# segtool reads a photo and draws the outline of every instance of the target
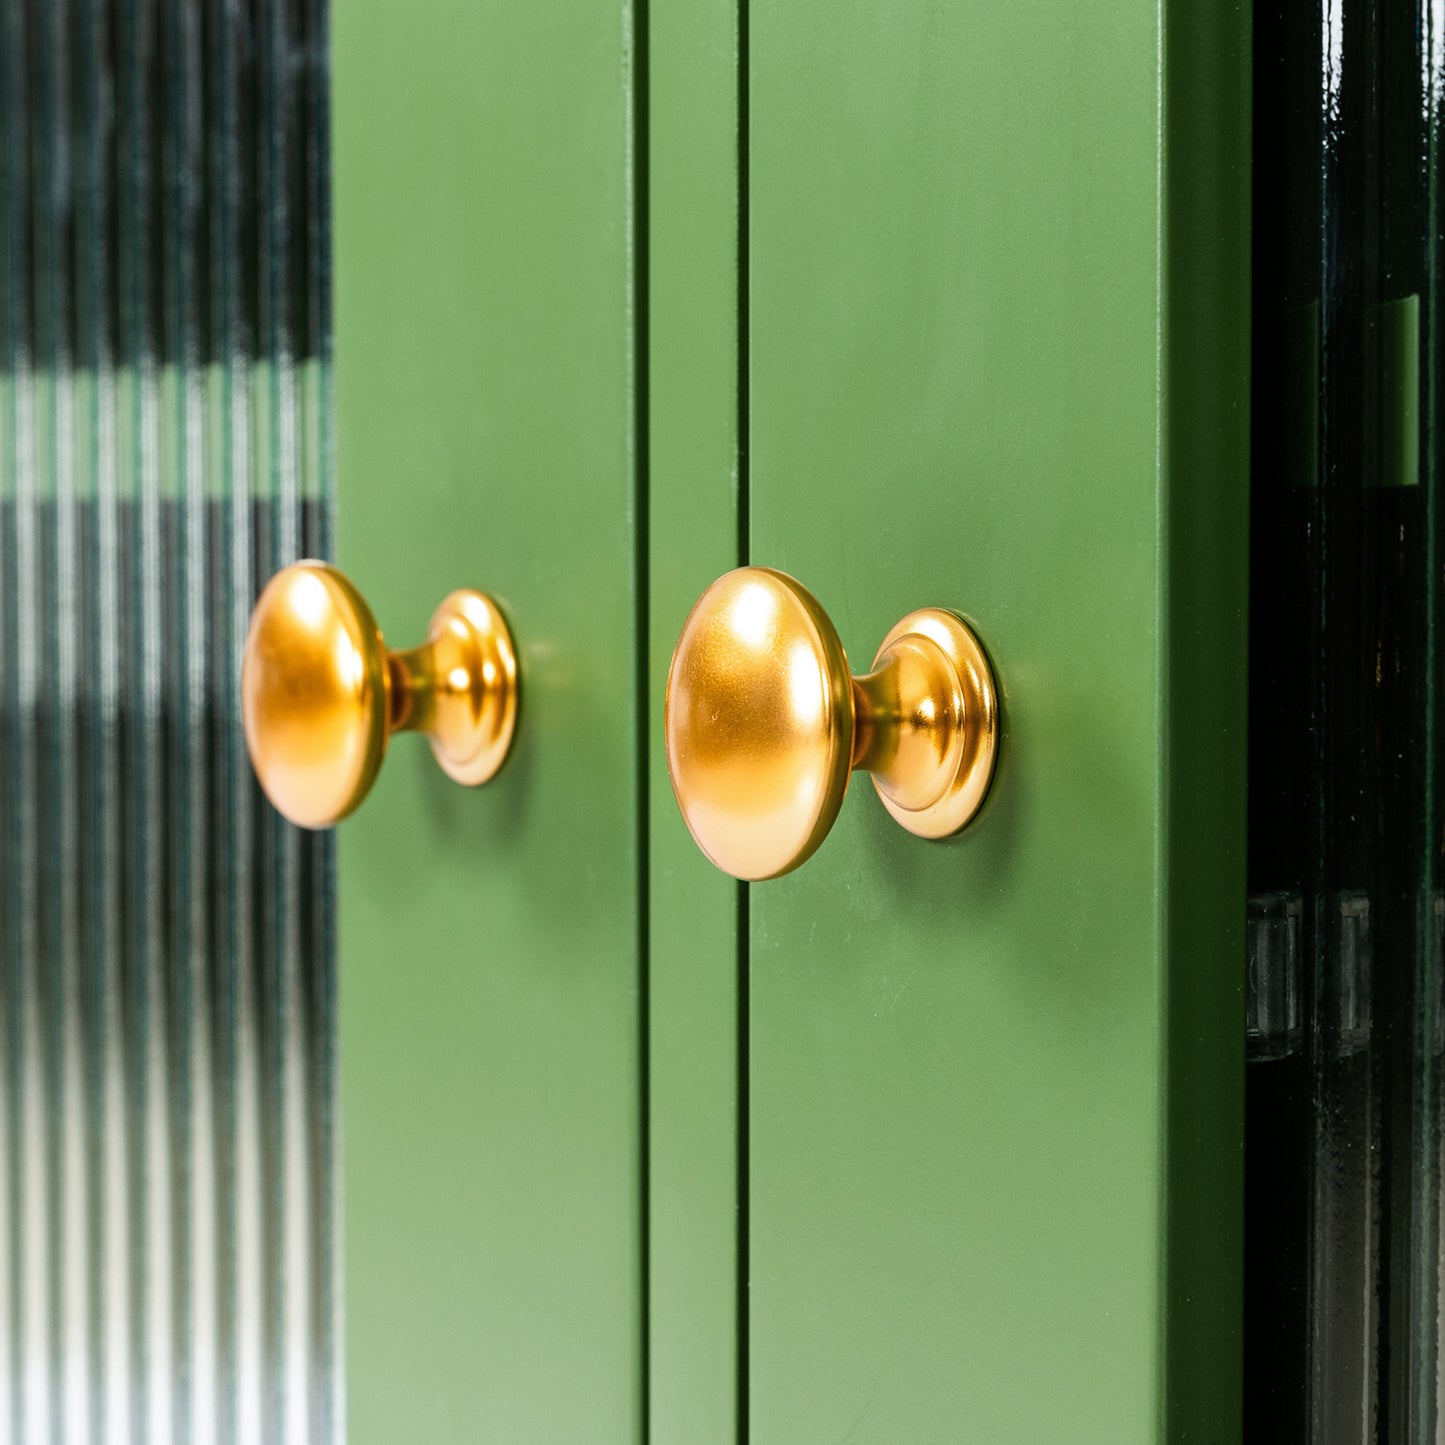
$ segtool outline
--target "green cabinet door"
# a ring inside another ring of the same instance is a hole
[[[436,601],[461,584],[489,589],[504,604],[519,643],[522,693],[516,748],[496,782],[474,791],[450,783],[417,738],[396,740],[372,795],[339,834],[339,962],[347,1424],[352,1442],[635,1441],[641,1420],[640,954],[630,225],[630,17],[624,1],[533,4],[351,2],[333,6],[339,555],[394,645],[419,642]]]
[[[752,0],[747,65],[749,560],[794,573],[827,607],[859,673],[894,620],[924,604],[964,611],[992,653],[1004,698],[1002,762],[983,816],[955,841],[928,845],[895,826],[860,777],[823,849],[796,874],[749,890],[748,1421],[756,1445],[837,1441],[1133,1442],[1238,1438],[1242,1095],[1244,601],[1248,417],[1248,29],[1241,7],[1127,0],[1034,7],[882,0]]]

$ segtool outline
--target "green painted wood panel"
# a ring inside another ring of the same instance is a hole
[[[712,868],[693,845],[672,798],[662,731],[662,702],[679,620],[708,581],[738,563],[738,497],[743,461],[739,447],[738,346],[739,173],[737,0],[650,0],[648,19],[648,231],[649,591],[648,606],[649,838],[649,1419],[652,1440],[680,1445],[738,1439],[740,1214],[739,1209],[739,885]]]
[[[1034,7],[902,0],[752,0],[749,70],[751,560],[795,573],[829,609],[858,672],[900,614],[926,604],[957,607],[975,621],[1002,678],[1005,741],[995,789],[979,823],[949,844],[924,844],[890,822],[866,780],[856,780],[832,837],[799,873],[751,889],[749,1410],[752,1441],[1130,1442],[1238,1439],[1242,1096],[1243,726],[1248,337],[1248,29],[1242,8],[1123,0]]]
[[[639,821],[634,522],[636,467],[630,183],[632,17],[625,0],[562,0],[549,4],[352,0],[333,8],[339,552],[393,644],[414,644],[441,595],[463,583],[490,589],[502,600],[521,646],[522,710],[516,751],[496,783],[474,792],[448,782],[417,738],[397,740],[371,798],[341,829],[339,946],[346,1364],[349,1437],[354,1441],[633,1441],[642,1430]]]

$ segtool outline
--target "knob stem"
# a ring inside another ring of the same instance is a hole
[[[963,746],[964,710],[958,679],[940,648],[924,636],[901,637],[880,655],[880,666],[866,676],[852,678],[855,722],[852,768],[870,771],[880,792],[910,812],[930,808],[945,795],[957,774],[959,754]]]
[[[430,642],[416,648],[389,652],[387,660],[389,705],[389,733],[412,731],[430,732],[435,715],[435,677],[433,651]]]

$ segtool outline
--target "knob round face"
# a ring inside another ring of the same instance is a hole
[[[678,803],[694,839],[716,865],[736,877],[755,880],[777,876],[803,863],[822,841],[835,818],[848,784],[853,738],[852,686],[846,657],[834,627],[811,594],[794,579],[771,569],[748,567],[727,574],[709,587],[691,611],[677,644],[668,681],[665,728],[670,775]]]
[[[265,793],[279,812],[295,823],[314,828],[332,825],[352,810],[368,790],[382,761],[387,737],[387,666],[384,645],[365,601],[342,573],[324,563],[307,561],[283,569],[266,585],[253,614],[244,654],[241,688],[244,730],[251,760]]]

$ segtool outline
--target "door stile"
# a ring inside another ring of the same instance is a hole
[[[649,1334],[651,1439],[661,1442],[732,1442],[742,1438],[745,1393],[746,1171],[746,887],[716,871],[694,846],[679,815],[667,775],[662,706],[673,645],[693,600],[714,577],[745,560],[746,480],[743,296],[743,134],[739,109],[744,0],[648,0],[649,433],[647,694],[645,705],[649,799]]]

